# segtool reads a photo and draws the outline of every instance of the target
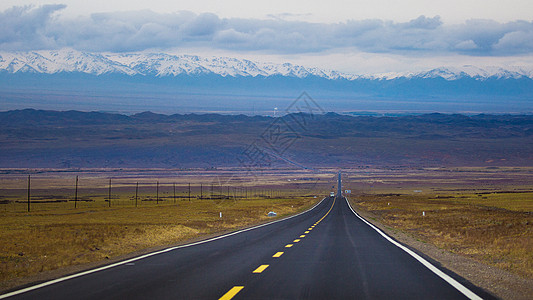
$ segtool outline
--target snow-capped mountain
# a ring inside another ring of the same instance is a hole
[[[191,55],[173,55],[161,53],[146,54],[142,53],[116,54],[99,54],[83,52],[67,49],[56,51],[8,52],[0,52],[0,69],[12,73],[36,73],[53,74],[63,72],[77,72],[98,75],[116,73],[130,75],[150,75],[160,77],[182,75],[216,74],[223,76],[242,77],[271,76],[276,75],[303,78],[311,76],[316,76],[330,79],[347,78],[351,76],[334,71],[328,71],[315,68],[308,68],[287,63],[279,64],[254,62],[249,60],[224,57],[216,57],[208,58]]]
[[[401,78],[442,78],[450,81],[465,78],[473,78],[479,80],[484,80],[489,78],[504,79],[533,78],[533,71],[522,67],[508,67],[504,68],[496,67],[481,68],[472,66],[438,68],[423,72],[418,72],[371,74],[358,75],[301,66],[288,63],[279,64],[259,62],[254,62],[249,60],[224,57],[202,57],[191,55],[175,55],[160,53],[129,53],[125,54],[109,53],[94,53],[82,52],[70,49],[64,49],[55,51],[9,52],[0,52],[0,71],[11,73],[31,73],[54,74],[63,72],[82,73],[95,75],[110,74],[138,75],[161,77],[184,75],[192,76],[206,74],[235,77],[280,76],[301,78],[318,77],[330,80],[344,79],[350,81],[359,79],[378,80],[391,80]]]
[[[445,67],[437,68],[426,71],[414,73],[415,72],[393,73],[376,74],[369,77],[375,79],[387,79],[389,80],[399,78],[427,78],[425,79],[434,78],[442,78],[448,80],[455,80],[463,78],[472,78],[482,80],[490,78],[499,79],[516,79],[525,77],[533,79],[533,70],[528,70],[527,68],[515,66],[509,66],[505,68],[492,66],[482,68],[470,65],[465,65],[461,67]]]

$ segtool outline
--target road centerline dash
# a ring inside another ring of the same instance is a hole
[[[219,300],[229,300],[231,299],[239,292],[245,287],[243,286],[235,286],[231,289],[225,294],[221,297],[220,296]]]
[[[270,266],[268,265],[262,265],[260,266],[252,272],[255,273],[261,273]]]
[[[277,252],[277,253],[272,256],[272,257],[277,258],[279,258],[282,254],[283,256],[284,252]]]

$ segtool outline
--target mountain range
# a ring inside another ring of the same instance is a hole
[[[212,112],[258,114],[270,114],[276,108],[285,109],[305,91],[326,111],[346,112],[357,111],[446,112],[473,113],[533,113],[533,70],[521,67],[492,67],[482,68],[471,66],[438,68],[422,72],[374,74],[349,74],[336,71],[296,65],[288,63],[279,64],[224,57],[203,57],[191,55],[174,55],[162,53],[91,53],[65,49],[56,51],[0,52],[0,110],[32,108],[58,110],[99,110],[132,113],[151,111],[169,113]]]
[[[162,53],[94,53],[82,52],[70,49],[65,49],[54,51],[8,52],[0,52],[0,71],[11,73],[31,73],[54,74],[63,72],[92,74],[92,75],[115,74],[152,76],[161,77],[183,75],[196,76],[210,74],[235,77],[280,76],[302,78],[314,76],[331,80],[343,79],[352,81],[360,79],[383,80],[389,80],[401,78],[442,78],[446,80],[455,80],[463,78],[473,78],[478,80],[497,79],[513,79],[526,78],[533,79],[533,70],[518,66],[481,68],[470,65],[466,65],[460,68],[456,67],[442,67],[420,72],[408,72],[372,74],[351,74],[330,70],[325,70],[313,67],[307,67],[286,63],[281,64],[267,63],[227,57],[201,57],[193,55],[174,55]]]

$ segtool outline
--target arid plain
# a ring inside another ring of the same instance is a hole
[[[0,210],[2,226],[2,289],[55,276],[163,247],[200,239],[271,220],[267,215],[270,211],[277,212],[276,219],[307,209],[336,189],[335,169],[302,170],[294,169],[263,169],[252,174],[238,167],[213,170],[112,169],[72,170],[49,169],[31,170],[30,213],[27,206],[28,170],[4,169],[0,178],[2,199]],[[495,294],[506,297],[517,298],[528,293],[527,284],[532,281],[533,251],[532,215],[533,207],[533,169],[525,167],[477,168],[408,168],[382,169],[360,168],[343,170],[343,188],[351,192],[346,195],[357,211],[393,234],[401,233],[412,241],[435,247],[427,255],[438,261],[440,256],[434,256],[435,249],[491,268],[496,268],[511,276],[511,285],[504,288],[497,284],[499,278],[481,280],[477,274],[461,274],[461,267],[444,263],[449,268]],[[77,196],[75,189],[75,177],[79,178]]]

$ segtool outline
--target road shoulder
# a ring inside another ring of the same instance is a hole
[[[533,280],[529,280],[503,270],[473,260],[473,259],[448,252],[433,245],[422,241],[407,233],[384,225],[379,221],[379,217],[372,213],[361,209],[354,205],[352,201],[350,204],[355,211],[369,222],[393,238],[407,246],[421,253],[440,264],[444,268],[450,270],[475,285],[502,299],[530,299],[533,294]]]

